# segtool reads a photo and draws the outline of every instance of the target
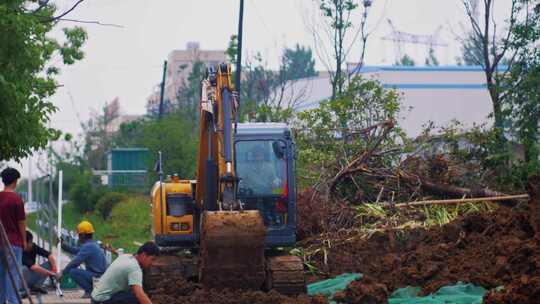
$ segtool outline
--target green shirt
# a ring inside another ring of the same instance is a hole
[[[142,287],[143,277],[142,269],[134,256],[130,254],[125,254],[117,258],[109,267],[100,279],[98,284],[95,286],[91,295],[94,301],[101,302],[109,300],[112,296],[112,295],[116,293],[130,290],[132,285],[137,285]]]

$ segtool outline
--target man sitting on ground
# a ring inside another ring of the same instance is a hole
[[[118,257],[110,266],[102,277],[92,293],[92,303],[114,304],[129,303],[151,304],[151,301],[142,288],[143,282],[143,274],[142,269],[147,269],[151,267],[155,257],[159,255],[159,248],[154,242],[147,242],[138,249],[137,253],[133,255],[129,254],[125,254]]]
[[[24,277],[30,290],[36,292],[46,294],[47,292],[42,286],[47,277],[51,276],[60,277],[57,273],[57,265],[54,256],[48,251],[40,247],[33,242],[33,234],[26,230],[26,235],[27,245],[23,252],[22,259]],[[40,265],[36,264],[36,258],[38,255],[47,259],[48,261],[43,263]]]
[[[106,259],[103,251],[93,238],[94,229],[91,223],[87,221],[83,221],[77,226],[77,230],[79,237],[79,242],[81,245],[77,252],[77,254],[65,268],[62,273],[62,275],[68,274],[78,286],[80,286],[85,292],[82,298],[89,298],[93,288],[93,277],[100,277],[105,271],[107,267]],[[82,264],[86,265],[84,269],[77,267]]]

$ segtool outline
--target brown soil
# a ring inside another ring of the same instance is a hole
[[[310,281],[322,279],[347,272],[359,272],[367,276],[362,280],[351,283],[346,290],[335,296],[340,303],[386,303],[388,295],[398,288],[409,286],[422,286],[424,295],[433,292],[445,285],[461,282],[470,282],[490,290],[484,298],[484,303],[496,304],[503,303],[540,303],[540,178],[531,180],[529,187],[531,202],[510,208],[502,206],[490,213],[474,214],[460,218],[444,226],[430,229],[417,228],[409,229],[388,229],[369,234],[361,233],[353,229],[339,229],[339,223],[354,226],[354,213],[344,205],[334,205],[340,212],[332,211],[331,205],[316,197],[319,203],[305,204],[299,203],[299,234],[304,239],[301,244],[307,251],[321,249],[311,257],[311,263],[325,274],[311,276]],[[151,292],[153,303],[193,303],[324,303],[324,298],[310,298],[305,295],[289,297],[273,292],[265,293],[257,291],[221,290],[206,290],[183,280],[173,281],[167,278],[162,287]],[[299,201],[307,201],[306,197],[300,197]],[[324,219],[325,212],[330,215]]]
[[[151,298],[153,303],[162,304],[209,303],[207,304],[272,304],[276,303],[281,304],[290,304],[294,303],[307,304],[321,304],[326,303],[325,297],[309,297],[306,295],[302,295],[295,297],[288,297],[275,292],[250,291],[232,290],[228,289],[220,290],[210,290],[202,289],[199,285],[180,279],[179,280],[165,279],[161,288],[156,289],[150,292]]]
[[[475,214],[462,218],[442,227],[430,229],[391,230],[384,232],[377,232],[368,238],[359,236],[357,232],[337,233],[312,239],[312,246],[321,248],[324,240],[331,240],[331,246],[326,245],[327,259],[326,264],[320,254],[315,260],[315,264],[331,276],[346,272],[359,272],[373,277],[378,285],[357,283],[351,284],[345,292],[348,297],[345,303],[360,303],[355,301],[369,295],[378,298],[382,289],[377,287],[381,283],[390,293],[398,288],[409,286],[422,286],[425,294],[433,292],[445,285],[461,282],[470,282],[490,289],[504,285],[504,292],[490,292],[486,297],[486,303],[538,303],[540,298],[540,198],[538,190],[540,183],[536,182],[536,191],[532,184],[529,188],[532,199],[530,203],[512,208],[502,207],[491,213]]]

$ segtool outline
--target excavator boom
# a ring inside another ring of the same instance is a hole
[[[196,201],[202,212],[201,222],[199,266],[199,280],[207,287],[218,288],[222,287],[260,289],[265,281],[265,245],[266,229],[260,212],[256,210],[244,211],[236,196],[239,179],[235,176],[234,163],[234,115],[237,105],[233,89],[231,67],[223,63],[216,71],[209,69],[208,78],[203,81],[200,118],[200,136]]]

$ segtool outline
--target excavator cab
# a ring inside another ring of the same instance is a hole
[[[240,178],[237,197],[242,203],[245,210],[257,210],[261,213],[267,232],[265,246],[269,248],[294,245],[296,239],[295,235],[296,219],[296,188],[294,174],[294,145],[290,131],[286,124],[276,123],[247,123],[238,125],[237,132],[235,139],[236,175]]]

